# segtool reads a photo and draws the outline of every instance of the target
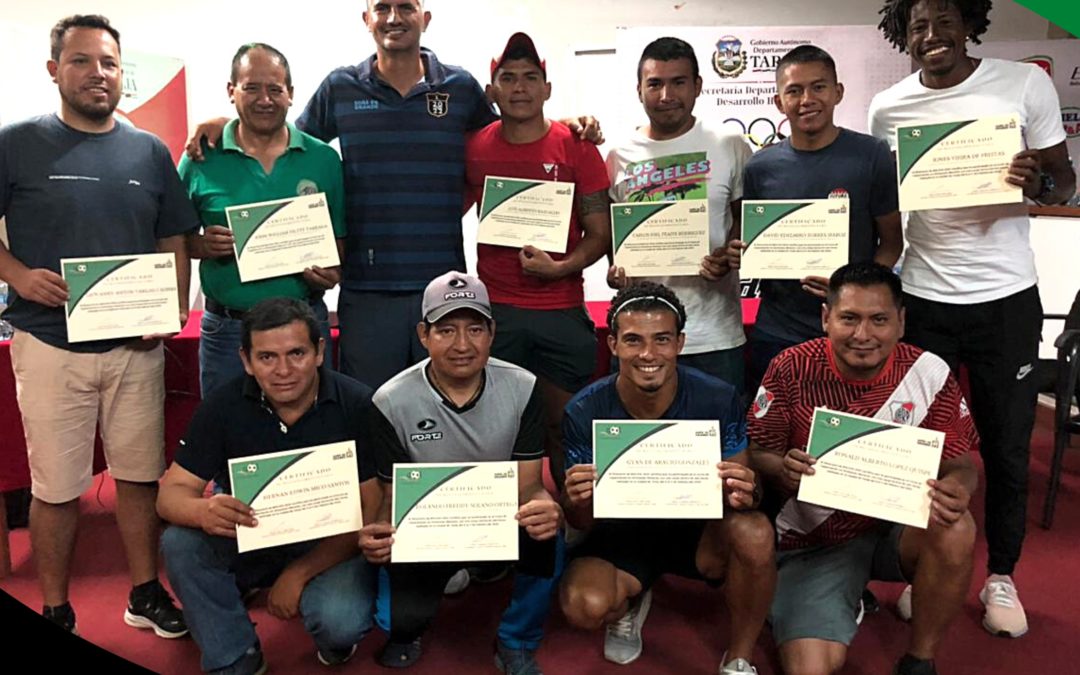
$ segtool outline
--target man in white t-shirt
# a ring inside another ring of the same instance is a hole
[[[964,364],[970,376],[972,410],[979,433],[986,472],[986,530],[989,550],[988,577],[979,597],[985,605],[984,626],[993,633],[1017,638],[1027,632],[1027,620],[1011,576],[1020,554],[1025,531],[1029,449],[1038,384],[1035,373],[1042,319],[1026,204],[911,211],[906,232],[908,243],[902,273],[907,311],[906,340],[943,358],[955,369]],[[974,0],[887,0],[880,26],[886,38],[901,51],[909,52],[921,69],[874,97],[868,114],[871,134],[887,139],[895,152],[896,126],[1017,113],[1021,120],[1026,149],[1013,157],[1007,181],[1022,188],[1025,196],[1041,204],[1063,203],[1075,193],[1075,176],[1068,159],[1058,97],[1050,79],[1040,68],[1027,64],[969,57],[965,41],[977,42],[988,26],[989,2]],[[901,614],[910,613],[909,589],[901,598]]]
[[[741,198],[743,168],[752,152],[740,134],[723,131],[692,115],[695,103],[703,84],[693,48],[681,39],[666,37],[651,42],[642,53],[638,69],[638,95],[650,123],[635,130],[629,138],[609,152],[607,162],[614,202],[667,201],[682,199],[708,199],[711,249],[714,254],[704,257],[699,276],[664,277],[651,279],[674,290],[687,309],[686,342],[679,361],[727,381],[741,394],[744,387],[743,345],[746,341],[742,323],[738,273],[730,273],[723,250],[727,242],[738,237],[738,203]],[[625,271],[613,267],[608,274],[611,285],[625,285]]]

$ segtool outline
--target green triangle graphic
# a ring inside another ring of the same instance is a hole
[[[69,288],[69,299],[67,303],[67,314],[70,318],[81,299],[95,286],[114,271],[135,261],[136,257],[115,260],[75,262],[65,262],[63,266],[63,276]]]
[[[602,479],[606,471],[624,454],[640,442],[670,427],[674,426],[675,422],[637,422],[607,421],[605,422],[594,422],[593,436],[594,440],[594,458],[597,474],[597,484]]]
[[[534,181],[526,181],[503,178],[486,178],[480,219],[486,218],[495,208],[511,198],[539,185]]]
[[[229,228],[233,231],[236,244],[238,258],[241,255],[246,245],[257,229],[261,226],[276,213],[289,205],[292,201],[286,201],[279,203],[259,206],[239,208],[230,208],[226,210]]]
[[[902,183],[906,176],[916,163],[934,146],[949,136],[974,122],[974,120],[965,121],[904,127],[897,128],[897,147],[904,150],[897,153],[898,163],[899,181]]]
[[[231,466],[231,473],[232,493],[235,498],[246,504],[251,505],[259,494],[274,480],[286,470],[313,453],[301,452],[299,453],[263,459],[256,459],[246,463],[236,463]]]
[[[617,252],[623,243],[637,227],[656,214],[676,204],[676,202],[647,202],[638,204],[624,204],[612,205],[613,251]]]
[[[477,467],[475,466],[427,467],[406,465],[394,466],[394,479],[393,502],[394,526],[398,527],[408,514],[424,497],[455,477]]]
[[[1075,3],[1067,0],[1017,0],[1017,3],[1029,9],[1076,36],[1080,36],[1080,14]]]
[[[847,442],[875,433],[889,431],[894,426],[877,421],[863,419],[827,410],[816,410],[812,422],[813,446],[809,451],[813,457],[819,458]]]
[[[743,240],[748,246],[767,229],[783,218],[799,210],[811,205],[806,202],[793,202],[771,203],[764,204],[743,202],[742,224]]]

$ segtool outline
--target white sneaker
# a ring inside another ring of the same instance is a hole
[[[470,584],[471,579],[468,570],[463,568],[457,571],[448,581],[444,589],[444,595],[455,595],[464,591]]]
[[[643,647],[641,631],[651,605],[651,590],[647,590],[633,602],[625,615],[615,622],[607,625],[604,646],[604,656],[607,661],[622,665],[629,664],[635,660],[641,655]]]
[[[723,664],[719,671],[719,675],[757,675],[758,671],[751,663],[746,660],[741,658],[737,658]],[[726,651],[721,661],[726,661],[727,657]]]
[[[1017,638],[1029,631],[1025,612],[1019,599],[1017,590],[1011,577],[1007,575],[990,575],[979,595],[985,609],[983,620],[983,627],[993,634],[1005,637]]]
[[[897,600],[896,607],[899,617],[906,622],[910,622],[912,618],[912,586],[908,584]]]

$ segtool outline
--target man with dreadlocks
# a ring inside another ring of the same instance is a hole
[[[1016,638],[1027,632],[1027,621],[1011,575],[1019,559],[1025,531],[1029,450],[1038,384],[1034,372],[1042,319],[1026,204],[911,211],[907,231],[908,245],[903,269],[908,341],[941,356],[954,370],[964,364],[970,376],[972,405],[986,471],[986,527],[989,550],[988,577],[980,595],[986,610],[982,625],[992,633]],[[1044,71],[1026,64],[968,56],[965,42],[977,43],[989,24],[990,0],[887,0],[880,27],[888,41],[912,57],[921,69],[874,97],[869,110],[870,133],[888,140],[895,152],[895,127],[922,122],[1016,114],[1021,118],[1026,149],[1014,156],[1006,181],[1021,187],[1025,196],[1041,204],[1061,204],[1074,194],[1075,176],[1068,160],[1056,91]],[[910,586],[901,597],[900,613],[911,614]]]

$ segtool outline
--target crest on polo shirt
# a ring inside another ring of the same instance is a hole
[[[297,194],[302,196],[318,194],[319,190],[317,184],[311,179],[304,178],[299,181],[297,185]]]
[[[762,419],[767,413],[771,404],[774,399],[774,395],[766,389],[764,385],[761,385],[754,399],[752,407],[752,412],[755,418]]]
[[[915,408],[915,404],[909,401],[905,402],[898,401],[890,403],[890,410],[893,423],[901,424],[910,424]]]
[[[438,118],[445,117],[448,113],[450,95],[446,93],[438,93],[435,92],[426,94],[427,108],[427,112],[432,116]]]

